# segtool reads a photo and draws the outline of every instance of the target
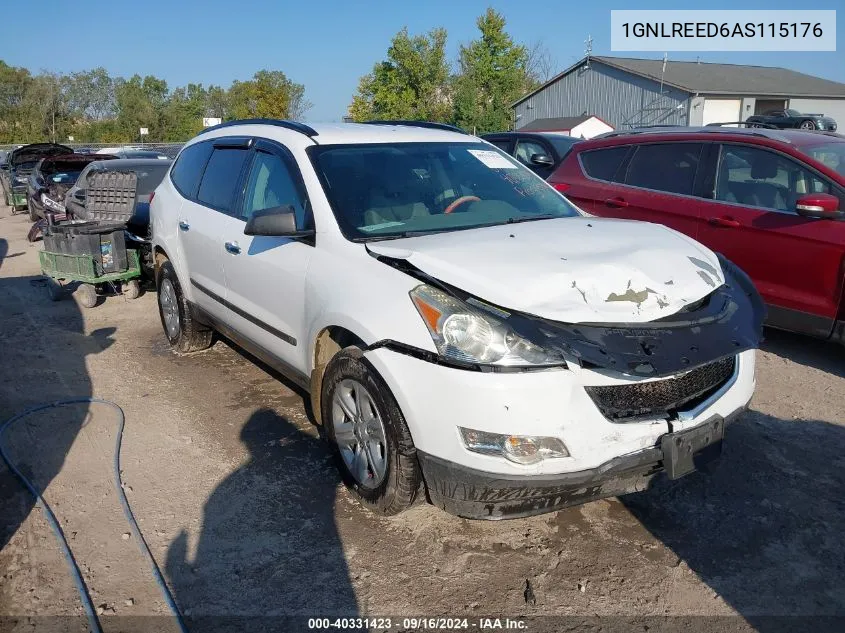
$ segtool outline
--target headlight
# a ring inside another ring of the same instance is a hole
[[[410,296],[429,330],[439,354],[444,357],[463,362],[502,366],[565,366],[565,361],[560,353],[548,350],[522,337],[496,318],[472,307],[436,288],[421,284],[411,291]]]
[[[568,457],[569,453],[565,445],[560,439],[553,437],[508,435],[485,432],[459,427],[463,442],[468,450],[484,454],[501,456],[513,462],[521,464],[532,464],[548,458],[555,458]]]

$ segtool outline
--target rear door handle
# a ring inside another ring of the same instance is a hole
[[[225,242],[224,246],[225,246],[226,251],[232,254],[236,255],[241,253],[241,249],[237,242]]]
[[[628,207],[629,203],[623,198],[619,197],[615,197],[613,198],[605,199],[604,203],[607,207],[618,208]]]
[[[712,217],[708,219],[708,223],[714,226],[729,228],[740,228],[742,223],[730,217]]]
[[[190,229],[190,225],[187,222],[183,221],[179,221],[178,225],[180,230],[184,231],[188,231]]]

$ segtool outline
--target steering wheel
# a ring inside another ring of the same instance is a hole
[[[466,195],[458,198],[451,202],[446,208],[443,213],[448,214],[452,213],[457,207],[465,203],[470,202],[480,201],[479,197],[472,195]]]

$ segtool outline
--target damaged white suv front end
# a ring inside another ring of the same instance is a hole
[[[762,335],[763,305],[747,275],[700,244],[660,225],[588,217],[518,162],[489,145],[457,131],[424,129],[407,125],[347,125],[318,128],[279,123],[228,124],[200,135],[195,143],[209,146],[194,153],[214,165],[217,151],[251,151],[237,185],[240,223],[226,219],[206,245],[225,244],[225,251],[191,248],[192,231],[208,231],[213,212],[184,192],[204,187],[180,174],[180,158],[174,163],[180,190],[167,178],[156,192],[151,213],[162,319],[168,338],[177,349],[192,350],[211,341],[197,327],[215,327],[310,390],[313,409],[334,448],[342,477],[362,502],[383,513],[401,512],[423,488],[431,502],[459,516],[493,519],[524,516],[645,488],[657,473],[680,477],[718,457],[727,424],[745,409],[754,391],[754,351]],[[279,185],[270,193],[272,152],[283,158],[296,187]],[[220,285],[214,279],[218,256],[225,274]]]

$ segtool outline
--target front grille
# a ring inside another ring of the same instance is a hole
[[[727,382],[734,373],[735,358],[731,357],[700,366],[679,377],[647,382],[642,382],[623,385],[584,387],[592,400],[607,419],[616,423],[636,421],[637,419],[669,416],[680,410],[693,407],[707,399]]]

